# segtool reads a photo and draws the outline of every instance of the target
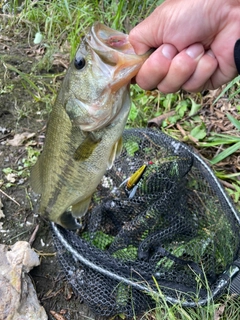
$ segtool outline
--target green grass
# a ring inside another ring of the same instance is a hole
[[[151,310],[142,317],[141,320],[204,320],[238,320],[240,317],[240,313],[239,308],[240,304],[239,299],[229,295],[224,295],[218,303],[214,303],[211,299],[207,306],[203,307],[195,308],[185,308],[178,304],[170,306],[166,302],[162,301],[158,301],[155,309]]]
[[[74,54],[81,38],[92,23],[98,21],[106,24],[110,27],[127,32],[154,9],[159,4],[164,0],[155,1],[151,0],[109,1],[105,0],[101,1],[97,0],[85,0],[81,1],[73,0],[37,1],[25,0],[22,5],[20,13],[14,15],[14,19],[11,20],[10,27],[18,25],[17,31],[22,32],[22,25],[28,32],[29,39],[36,39],[36,34],[38,34],[37,39],[41,40],[42,44],[49,48],[53,46],[57,50],[64,41],[68,41],[70,50],[70,55],[72,58]],[[18,1],[13,1],[8,7],[7,12],[17,13],[19,9]]]
[[[14,28],[15,36],[25,37],[32,45],[37,44],[46,50],[44,56],[33,68],[29,74],[20,71],[14,66],[6,64],[6,68],[17,73],[20,77],[23,86],[28,89],[35,102],[44,102],[45,109],[40,109],[42,113],[49,112],[58,88],[55,85],[54,77],[62,77],[62,74],[51,74],[47,72],[53,69],[54,53],[69,53],[68,63],[73,56],[81,38],[92,23],[96,21],[102,22],[113,28],[126,32],[143,19],[162,1],[144,0],[115,1],[99,0],[85,0],[81,1],[73,0],[35,1],[25,0],[20,7],[19,1],[14,0],[6,10],[6,14],[12,15],[11,19],[0,22],[0,27],[9,33]],[[240,185],[239,172],[228,172],[225,167],[221,168],[221,163],[240,150],[240,123],[235,117],[240,114],[240,105],[239,98],[240,88],[239,84],[240,76],[225,87],[223,91],[216,97],[210,97],[211,103],[201,94],[189,94],[182,92],[171,94],[162,94],[157,91],[146,92],[135,85],[131,88],[132,106],[127,125],[129,127],[145,127],[150,119],[171,112],[169,116],[162,121],[161,129],[172,136],[192,144],[210,161],[217,176],[228,184],[227,190],[235,202],[239,205],[240,193]],[[240,318],[240,301],[229,296],[226,296],[214,304],[211,300],[208,306],[194,309],[184,308],[180,305],[169,306],[163,298],[156,301],[157,309],[147,313],[142,319],[160,320],[165,319],[173,319],[196,320],[200,319],[233,320]],[[207,108],[221,102],[227,95],[236,115],[228,115],[229,123],[232,123],[235,129],[230,133],[216,133],[208,128],[205,119],[201,114],[201,110],[205,104]],[[34,156],[29,150],[27,161],[22,163],[18,172],[12,172],[17,175],[26,171]],[[28,110],[18,110],[21,118]],[[2,88],[2,90],[11,90],[11,88]],[[38,75],[40,70],[43,75]]]

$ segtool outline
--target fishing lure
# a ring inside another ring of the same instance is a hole
[[[142,177],[147,167],[147,165],[145,164],[138,169],[129,177],[121,183],[119,187],[126,183],[126,187],[127,191],[130,191],[129,197],[130,199],[134,197],[135,194],[138,187],[138,183]]]

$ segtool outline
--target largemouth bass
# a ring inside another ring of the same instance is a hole
[[[130,108],[129,82],[135,76],[143,63],[150,53],[140,56],[136,55],[128,39],[128,35],[122,33],[109,28],[97,22],[92,27],[81,43],[72,62],[69,67],[60,89],[48,121],[46,138],[43,150],[31,173],[31,184],[34,191],[41,195],[40,206],[39,210],[42,215],[68,229],[75,229],[79,227],[76,218],[84,215],[88,209],[92,195],[107,169],[111,167],[114,160],[121,150],[121,138]]]

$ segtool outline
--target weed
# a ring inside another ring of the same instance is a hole
[[[231,99],[235,97],[240,93],[239,80],[240,82],[240,76],[235,77],[230,83],[228,83],[218,96],[214,101],[213,104],[216,104],[218,100],[226,94],[230,90],[232,90],[233,91],[229,94],[229,99]],[[235,90],[233,90],[232,89],[236,87],[238,88]]]
[[[5,85],[0,86],[0,95],[9,93],[13,90],[14,86],[13,84],[8,84],[10,85],[7,85],[3,86]]]
[[[35,163],[40,153],[41,152],[32,147],[28,146],[29,147],[26,147],[27,156],[20,159],[17,164],[17,168],[14,169],[9,167],[2,169],[2,173],[3,172],[5,176],[5,180],[4,187],[7,188],[11,187],[15,185],[20,185],[24,183],[29,176],[30,174],[30,169]]]
[[[213,133],[209,139],[206,139],[210,142],[205,142],[200,145],[204,147],[209,146],[227,145],[231,144],[231,146],[226,148],[226,149],[213,158],[210,162],[212,164],[216,164],[223,160],[240,149],[240,135],[232,136],[224,134],[215,134]],[[239,132],[240,134],[240,121],[239,121],[229,114],[227,114],[227,116],[230,121],[236,128]]]

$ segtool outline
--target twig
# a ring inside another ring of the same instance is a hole
[[[12,135],[12,132],[10,132],[4,135],[4,136],[0,138],[0,141],[3,140],[9,136]]]
[[[226,181],[222,180],[220,180],[221,182],[224,186],[225,187],[227,187],[228,188],[236,191],[236,188],[230,183]]]
[[[176,126],[178,130],[179,130],[183,137],[183,138],[187,136],[187,135],[185,131],[179,123],[176,123]]]
[[[37,234],[39,227],[39,223],[35,228],[29,240],[29,243],[32,248],[32,245],[36,238],[36,234]]]
[[[174,115],[175,113],[175,111],[172,111],[168,112],[159,116],[148,121],[148,127],[155,126],[159,127],[165,119],[169,117]]]
[[[1,189],[0,188],[0,192],[11,200],[15,203],[20,207],[21,205],[14,199],[7,194]]]

